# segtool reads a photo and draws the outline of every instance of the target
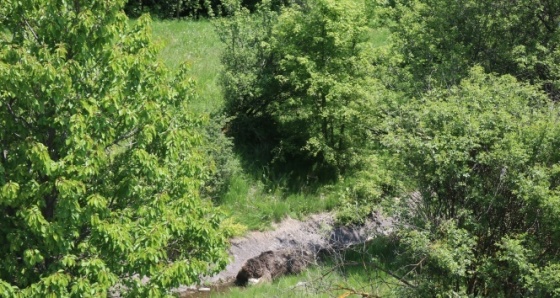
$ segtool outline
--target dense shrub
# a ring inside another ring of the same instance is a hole
[[[170,18],[193,17],[203,16],[210,17],[217,15],[228,14],[239,5],[238,0],[129,0],[125,6],[125,12],[132,17],[137,17],[144,13],[148,12],[155,16],[162,18]]]
[[[394,53],[398,53],[402,60],[400,66],[405,68],[412,74],[417,85],[412,91],[425,90],[435,86],[451,86],[456,84],[467,75],[468,68],[479,64],[488,72],[513,75],[520,80],[539,85],[544,90],[555,100],[560,96],[560,51],[558,47],[560,36],[558,21],[560,17],[560,2],[543,0],[500,1],[478,1],[474,0],[449,2],[445,0],[398,0],[389,2],[387,11],[392,21],[386,22],[394,33]]]
[[[558,282],[560,278],[560,208],[558,193],[560,187],[559,154],[560,136],[558,108],[548,102],[547,96],[535,88],[518,82],[511,76],[498,77],[484,74],[481,68],[474,68],[460,85],[446,89],[435,89],[403,108],[400,116],[390,120],[392,130],[386,138],[386,144],[401,158],[407,174],[411,175],[420,194],[415,200],[406,200],[405,207],[409,216],[400,233],[402,247],[411,264],[406,270],[414,288],[410,288],[412,295],[428,297],[462,295],[500,297],[549,297],[559,294]]]
[[[252,11],[263,1],[260,0],[128,0],[124,10],[129,16],[136,17],[148,12],[158,17],[163,18],[198,17],[200,16],[209,17],[231,15],[242,7],[247,8]],[[295,0],[271,0],[271,7],[278,11],[283,6],[290,5]]]
[[[201,147],[209,157],[207,166],[209,167],[208,175],[204,177],[204,184],[202,190],[203,195],[207,196],[215,200],[224,194],[234,173],[240,170],[239,165],[233,151],[233,143],[232,139],[224,134],[223,130],[227,125],[227,119],[222,115],[212,115],[211,119],[201,128],[201,133],[205,140],[204,144]]]
[[[359,164],[360,157],[370,144],[368,136],[376,125],[379,100],[390,96],[373,75],[367,33],[367,22],[364,3],[353,1],[314,0],[284,8],[281,14],[270,8],[270,2],[254,14],[241,13],[221,26],[221,35],[226,45],[224,58],[225,72],[223,81],[226,98],[226,111],[234,118],[232,132],[244,139],[270,143],[276,160],[299,162],[306,160],[334,173],[340,173]]]

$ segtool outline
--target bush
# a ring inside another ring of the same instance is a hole
[[[560,70],[557,66],[560,59],[560,52],[557,46],[560,36],[558,21],[560,14],[560,3],[541,0],[523,0],[513,3],[507,0],[491,1],[478,1],[472,0],[451,2],[442,0],[389,1],[389,11],[392,21],[388,23],[394,33],[394,53],[398,53],[402,58],[402,66],[412,73],[417,84],[412,90],[426,90],[432,87],[454,85],[467,75],[468,69],[475,65],[480,65],[488,72],[513,75],[519,80],[535,84],[547,92],[552,99],[558,99],[560,95]]]
[[[352,1],[315,0],[285,8],[280,15],[270,8],[270,3],[254,15],[240,14],[223,26],[221,35],[226,45],[224,83],[227,111],[234,119],[232,132],[244,139],[269,143],[277,160],[298,163],[309,161],[320,171],[334,173],[333,177],[358,165],[362,154],[370,144],[368,136],[377,124],[379,118],[377,106],[380,100],[390,96],[377,80],[371,78],[374,72],[368,55],[367,22],[363,3]]]
[[[224,67],[221,80],[225,98],[225,112],[232,117],[227,127],[227,131],[230,135],[234,135],[239,142],[249,141],[267,143],[275,139],[276,133],[267,116],[266,107],[263,98],[273,97],[277,89],[273,85],[273,62],[270,56],[269,45],[272,27],[276,22],[278,14],[267,6],[260,9],[253,15],[246,9],[239,10],[234,17],[221,20],[217,27],[220,38],[225,44],[222,60]]]
[[[559,277],[560,247],[560,205],[558,200],[560,155],[558,149],[560,133],[557,107],[549,103],[546,96],[534,88],[518,82],[511,76],[498,77],[485,74],[479,66],[471,71],[468,78],[455,87],[430,91],[420,100],[410,103],[392,123],[392,132],[386,137],[386,144],[399,156],[418,188],[422,199],[405,202],[410,217],[401,233],[403,246],[412,263],[413,282],[418,288],[411,288],[412,296],[461,295],[503,297],[546,297],[558,294],[558,287],[552,283]]]
[[[208,175],[204,179],[204,185],[202,189],[202,194],[212,198],[215,202],[218,197],[224,194],[234,173],[240,170],[240,166],[237,163],[237,159],[233,152],[233,141],[223,133],[223,128],[227,126],[227,119],[222,115],[213,115],[209,122],[204,125],[201,133],[205,140],[203,148],[206,152],[209,158],[208,170]]]

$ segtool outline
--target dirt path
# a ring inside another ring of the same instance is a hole
[[[380,234],[389,234],[393,228],[393,219],[374,214],[369,218],[363,226],[343,227],[334,227],[334,220],[332,212],[312,215],[304,221],[288,218],[272,226],[274,230],[262,232],[251,232],[245,236],[233,239],[229,251],[232,261],[222,272],[214,276],[203,279],[203,283],[220,284],[232,282],[243,265],[249,259],[255,257],[266,251],[290,248],[299,248],[308,250],[315,253],[321,250],[335,247],[339,248],[365,242]],[[180,293],[188,291],[188,287],[181,287],[175,290]]]

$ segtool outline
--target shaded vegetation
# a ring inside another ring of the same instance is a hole
[[[144,13],[149,13],[163,19],[173,19],[198,17],[205,17],[228,16],[234,13],[242,7],[252,10],[262,2],[261,0],[128,0],[124,9],[127,14],[132,17],[137,17]],[[295,0],[271,0],[273,9],[279,10],[280,7],[292,4]]]
[[[451,3],[443,0],[407,1],[394,1],[392,5],[384,7],[389,20],[388,24],[394,34],[394,50],[401,55],[403,67],[412,74],[417,88],[426,89],[440,85],[448,87],[459,83],[461,79],[467,76],[470,68],[476,65],[482,66],[486,72],[512,75],[521,80],[538,86],[547,92],[552,99],[557,100],[558,96],[560,74],[558,66],[560,54],[557,47],[560,36],[558,21],[560,17],[560,3],[553,1],[527,0],[517,1],[459,1]]]
[[[346,2],[311,1],[305,5],[295,5],[283,10],[281,15],[265,3],[253,15],[246,11],[239,11],[235,17],[223,20],[219,28],[220,35],[226,46],[223,59],[225,69],[223,79],[225,98],[225,112],[232,117],[228,131],[249,155],[249,160],[274,166],[276,171],[283,171],[301,182],[313,176],[318,181],[336,181],[345,171],[358,169],[375,145],[369,136],[376,126],[380,116],[377,107],[381,98],[391,96],[373,75],[374,69],[368,66],[372,62],[369,53],[376,45],[371,42],[363,3],[350,1]]]

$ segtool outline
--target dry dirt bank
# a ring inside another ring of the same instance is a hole
[[[293,248],[306,250],[316,253],[321,250],[336,248],[341,248],[365,242],[380,234],[386,235],[392,232],[394,220],[392,218],[384,217],[379,214],[372,214],[363,226],[334,227],[334,217],[332,213],[322,213],[309,216],[306,220],[302,221],[288,218],[274,225],[272,230],[263,232],[257,231],[251,232],[244,236],[233,239],[229,251],[231,262],[223,271],[214,276],[204,278],[202,283],[216,285],[232,282],[243,265],[247,260],[257,256],[266,251]],[[179,293],[185,293],[193,289],[185,286],[175,289]]]

